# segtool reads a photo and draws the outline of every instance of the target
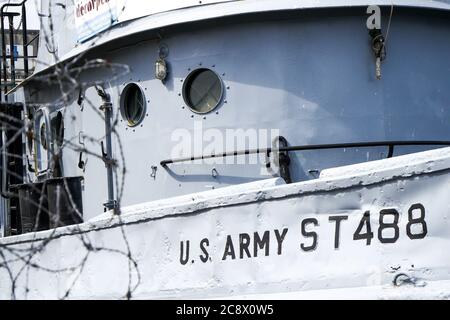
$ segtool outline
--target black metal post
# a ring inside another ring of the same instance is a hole
[[[25,78],[27,78],[29,74],[28,53],[28,45],[29,45],[28,41],[27,32],[27,19],[25,1],[22,4],[22,24],[23,44],[23,50],[24,68],[24,72]]]
[[[24,58],[24,69],[25,77],[28,77],[29,73],[28,48],[27,27],[26,4],[27,0],[25,0],[20,3],[8,3],[3,5],[0,10],[0,23],[1,43],[2,57],[0,69],[3,71],[3,85],[1,82],[2,78],[0,74],[0,88],[3,87],[4,89],[5,101],[8,101],[7,95],[9,86],[13,87],[16,83],[15,58]],[[14,57],[14,17],[22,15],[22,33],[23,55],[20,57]],[[4,16],[8,17],[11,52],[10,56],[11,66],[11,82],[8,84],[7,62]],[[21,7],[21,13],[15,12],[5,12],[6,7]]]
[[[104,204],[106,210],[115,210],[114,214],[118,213],[117,202],[115,198],[114,191],[114,183],[113,168],[114,164],[112,146],[112,132],[113,104],[112,106],[110,95],[103,90],[104,89],[97,88],[98,95],[101,97],[103,103],[99,110],[104,111],[105,119],[105,126],[106,148],[105,152],[104,147],[103,141],[101,144],[102,148],[102,154],[103,160],[107,169],[108,198],[108,202]]]
[[[11,13],[6,16],[8,17],[9,27],[9,34],[10,40],[9,38],[10,48],[10,67],[11,87],[15,86],[15,66],[14,45],[14,22],[13,17],[14,17]]]
[[[5,5],[1,7],[0,14],[0,21],[2,49],[2,66],[4,85],[3,83],[4,89],[4,95],[5,101],[9,101],[8,100],[6,93],[8,92],[7,87],[7,80],[8,82],[7,75],[7,64],[6,43],[5,35],[4,20],[4,15],[3,10],[4,12]]]

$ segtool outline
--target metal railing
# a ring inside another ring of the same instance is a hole
[[[278,161],[280,170],[280,175],[288,185],[293,182],[290,172],[290,165],[291,161],[289,156],[289,152],[293,152],[319,150],[344,149],[351,148],[385,147],[388,147],[388,151],[387,158],[392,158],[394,154],[394,150],[396,146],[450,146],[450,141],[386,141],[366,142],[350,143],[324,144],[297,146],[288,146],[287,140],[283,137],[277,137],[279,147],[275,148],[250,149],[207,155],[203,155],[188,157],[173,159],[169,159],[161,161],[160,164],[165,169],[170,164],[217,158],[234,157],[242,155],[260,154],[264,154],[268,157],[272,153],[277,153],[279,157]],[[269,162],[266,166],[271,167]]]
[[[393,157],[395,146],[450,146],[450,141],[377,141],[375,142],[342,143],[334,144],[321,144],[313,145],[293,146],[289,146],[277,148],[249,149],[238,151],[234,151],[208,155],[204,155],[164,160],[160,162],[161,166],[165,167],[170,164],[217,158],[255,154],[270,154],[274,152],[286,152],[319,150],[334,149],[356,148],[377,147],[388,147],[388,153],[387,158]]]
[[[5,102],[9,101],[8,100],[7,94],[9,90],[8,88],[12,88],[16,86],[16,68],[15,59],[24,59],[24,74],[26,79],[29,75],[29,59],[34,57],[28,55],[28,48],[32,42],[38,38],[36,37],[30,41],[28,41],[27,19],[26,10],[26,4],[27,0],[25,0],[19,3],[5,3],[0,9],[0,29],[2,57],[1,64],[0,88],[3,89]],[[15,55],[14,50],[15,41],[14,40],[14,18],[20,16],[21,18],[22,36],[23,56]],[[7,50],[5,25],[5,16],[8,20],[8,28],[10,52],[7,56],[6,48]],[[21,7],[21,13],[17,12],[6,12],[5,10],[10,7]],[[8,58],[10,61],[10,79],[8,79],[7,64]]]

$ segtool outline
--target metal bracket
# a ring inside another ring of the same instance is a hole
[[[104,208],[105,206],[105,211],[110,210],[114,210],[116,212],[118,208],[118,205],[116,200],[113,200],[109,201],[103,204]]]
[[[380,80],[382,75],[381,70],[381,63],[385,60],[386,56],[385,38],[384,37],[380,29],[374,29],[369,31],[369,33],[372,39],[372,49],[374,53],[376,61],[376,76],[377,80]]]
[[[280,170],[280,176],[284,179],[287,184],[291,184],[292,180],[289,167],[291,162],[290,156],[288,151],[277,151],[277,157]],[[277,149],[287,148],[288,147],[288,143],[287,139],[282,136],[276,138],[277,142],[278,142]]]

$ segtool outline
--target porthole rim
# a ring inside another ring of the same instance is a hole
[[[122,118],[126,123],[128,127],[133,128],[134,128],[138,126],[143,122],[146,117],[147,111],[147,98],[144,91],[142,86],[139,83],[135,82],[130,82],[126,84],[125,84],[121,92],[120,97],[120,111]],[[141,115],[139,121],[133,124],[130,124],[130,122],[126,115],[125,108],[125,97],[128,90],[134,85],[137,86],[141,93],[143,98],[144,107]]]
[[[191,70],[188,74],[183,81],[182,94],[183,100],[186,105],[190,110],[192,112],[196,114],[202,115],[210,113],[217,109],[222,103],[224,95],[224,84],[223,80],[219,74],[215,71],[209,68],[203,66],[196,69]],[[220,82],[220,97],[217,103],[214,107],[209,110],[205,112],[201,112],[196,110],[191,107],[189,101],[186,96],[186,87],[189,82],[190,78],[195,74],[201,71],[201,70],[205,70],[210,71],[216,75]]]

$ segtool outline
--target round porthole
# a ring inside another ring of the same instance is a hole
[[[202,114],[210,112],[216,108],[221,102],[223,94],[223,85],[222,81],[218,75],[210,69],[200,68],[191,72],[187,77],[183,87],[183,97],[186,104],[193,112]]]
[[[146,111],[146,102],[144,93],[139,85],[131,83],[126,86],[122,92],[121,97],[121,112],[122,116],[127,122],[129,127],[133,127],[138,125],[144,119]]]

